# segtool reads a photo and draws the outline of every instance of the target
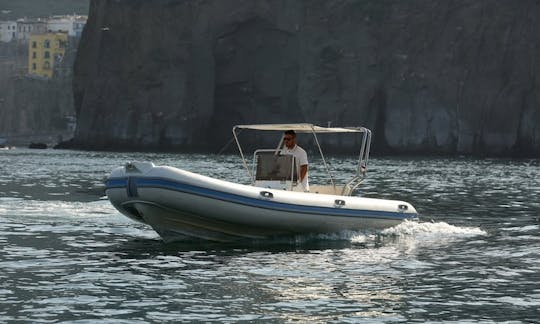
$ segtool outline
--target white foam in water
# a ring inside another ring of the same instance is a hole
[[[335,233],[321,234],[311,234],[297,235],[294,239],[296,244],[302,244],[307,242],[316,241],[348,241],[352,243],[362,244],[371,240],[375,239],[376,235],[375,234],[357,231],[347,230]]]
[[[443,222],[426,222],[406,221],[398,225],[381,231],[374,232],[352,231],[343,231],[338,233],[309,235],[300,235],[296,237],[296,243],[301,243],[313,240],[344,241],[348,241],[354,244],[369,244],[378,241],[386,241],[386,239],[394,239],[419,242],[426,242],[436,241],[441,242],[470,237],[487,235],[487,232],[475,227],[464,227],[456,226]]]
[[[65,218],[73,217],[96,218],[109,218],[113,216],[119,215],[115,208],[107,201],[102,200],[90,202],[77,202],[55,201],[25,200],[23,199],[3,199],[2,204],[4,208],[0,208],[0,216],[33,217],[43,217],[52,218],[56,217]]]
[[[479,228],[471,227],[462,227],[456,226],[443,222],[420,222],[406,221],[396,226],[384,230],[380,233],[384,235],[405,236],[450,236],[461,237],[465,236],[467,237],[481,235],[487,235],[487,233]]]

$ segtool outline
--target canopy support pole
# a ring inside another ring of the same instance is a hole
[[[244,156],[243,151],[240,144],[236,131],[237,127],[235,125],[232,132],[241,156],[243,164],[251,180],[251,183],[254,183],[255,180],[253,174],[249,168],[247,164]]]
[[[313,127],[312,128],[312,133],[316,142],[318,149],[322,159],[324,165],[327,172],[328,172],[330,179],[331,184],[335,189],[335,185],[333,177],[330,169],[327,164],[323,153],[315,131]]]
[[[276,148],[274,155],[279,155],[277,154],[281,153],[281,151],[282,145],[284,141],[284,136],[281,136],[281,138],[277,147]]]

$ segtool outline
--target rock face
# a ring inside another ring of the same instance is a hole
[[[325,125],[362,125],[374,130],[374,151],[397,153],[424,153],[540,156],[540,38],[536,35],[540,27],[540,1],[525,0],[515,3],[507,1],[437,0],[307,0],[289,1],[267,0],[92,0],[90,16],[80,44],[74,72],[74,92],[78,123],[74,145],[86,148],[188,149],[217,150],[231,138],[230,131],[233,124],[279,122],[309,122]]]

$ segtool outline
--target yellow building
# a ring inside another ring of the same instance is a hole
[[[44,34],[36,34],[30,36],[29,45],[29,50],[28,73],[31,75],[35,75],[48,78],[52,78],[54,74],[54,66],[60,63],[66,51],[68,42],[68,33],[46,33]]]

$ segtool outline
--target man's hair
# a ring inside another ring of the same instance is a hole
[[[296,137],[296,134],[294,130],[288,130],[283,133],[286,135],[293,135],[291,136]]]

